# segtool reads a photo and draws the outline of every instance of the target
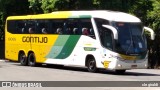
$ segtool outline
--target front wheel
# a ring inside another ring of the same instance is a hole
[[[30,53],[28,56],[28,65],[31,66],[36,66],[36,58],[34,53]]]
[[[87,68],[89,72],[97,72],[96,62],[94,58],[90,58],[89,60],[88,58],[87,64]]]
[[[27,58],[25,54],[26,53],[20,53],[19,56],[18,61],[19,59],[19,61],[22,66],[26,66],[27,64]]]

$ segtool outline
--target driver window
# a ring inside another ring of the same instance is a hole
[[[95,19],[95,20],[98,30],[99,33],[102,46],[104,46],[104,47],[109,49],[112,50],[113,50],[113,46],[112,35],[112,31],[108,29],[103,27],[102,25],[109,25],[109,21],[104,19],[96,18]]]
[[[113,50],[113,45],[112,34],[111,30],[108,29],[103,27],[102,25],[109,25],[109,21],[105,20],[106,19],[95,18],[95,20],[98,30],[100,38],[100,40],[103,47],[104,45],[104,47],[109,49],[112,50]]]
[[[103,28],[102,29],[100,33],[100,39],[103,46],[111,50],[113,50],[113,46],[112,37],[112,33],[109,29]]]

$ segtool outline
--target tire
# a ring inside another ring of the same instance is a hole
[[[127,70],[115,70],[116,74],[124,74],[126,71]]]
[[[25,54],[25,52],[24,54],[23,52],[19,54],[19,56],[18,60],[22,66],[27,66],[28,65],[27,58]]]
[[[33,67],[36,66],[36,58],[34,53],[30,53],[28,56],[28,65]]]
[[[98,71],[97,67],[96,66],[96,62],[94,58],[89,58],[87,62],[87,68],[89,72],[93,72],[94,73]]]

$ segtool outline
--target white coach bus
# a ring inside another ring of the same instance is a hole
[[[99,11],[62,11],[45,14],[34,15],[20,16],[12,16],[7,18],[6,25],[6,58],[11,60],[18,61],[23,65],[35,66],[38,63],[54,64],[87,67],[89,72],[95,72],[99,69],[103,69],[114,70],[118,73],[123,73],[129,69],[140,69],[147,68],[148,62],[148,55],[147,44],[145,34],[145,30],[150,32],[151,39],[153,40],[155,36],[153,30],[147,27],[144,27],[140,19],[132,15],[126,13],[113,11],[107,11],[103,10]],[[13,49],[17,56],[13,55]],[[30,30],[33,30],[31,34]]]

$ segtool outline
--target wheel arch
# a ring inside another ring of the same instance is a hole
[[[95,58],[92,54],[88,54],[87,56],[86,54],[85,62],[85,66],[87,66],[87,63],[90,58],[96,59]],[[96,61],[96,60],[95,59],[95,61]]]

